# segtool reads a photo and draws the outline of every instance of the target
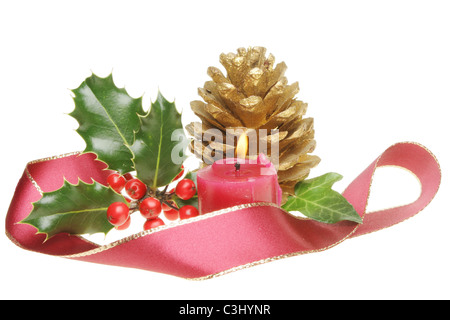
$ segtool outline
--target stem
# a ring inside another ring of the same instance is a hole
[[[130,204],[129,208],[131,212],[130,213],[130,214],[135,212],[139,210],[139,204],[145,199],[149,197],[151,197],[155,198],[159,200],[161,204],[163,203],[165,204],[172,209],[179,211],[178,210],[180,209],[170,203],[172,196],[175,192],[167,192],[169,185],[166,185],[163,190],[160,191],[156,189],[156,190],[148,186],[147,187],[147,194],[141,199],[132,201]]]
[[[177,211],[180,209],[172,205],[169,201],[163,200],[162,199],[162,203],[166,204],[167,206]]]
[[[133,200],[135,201],[130,202],[129,209],[132,210],[137,209],[139,206],[139,201],[137,200]]]

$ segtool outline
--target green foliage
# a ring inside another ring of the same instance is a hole
[[[91,234],[101,232],[106,233],[110,231],[113,227],[107,219],[106,211],[109,205],[114,202],[126,202],[124,198],[111,189],[97,182],[91,184],[87,184],[81,181],[76,185],[71,184],[66,180],[61,188],[52,192],[44,193],[41,199],[34,203],[32,212],[21,223],[29,224],[37,228],[39,233],[45,233],[48,238],[58,233],[83,234]]]
[[[152,188],[160,187],[168,184],[179,172],[181,164],[186,157],[185,150],[187,146],[182,124],[181,119],[181,114],[177,111],[174,103],[168,102],[159,92],[156,101],[152,103],[151,108],[146,115],[140,117],[140,129],[136,132],[134,144],[130,148],[134,156],[132,160],[139,179]]]
[[[287,202],[282,207],[288,211],[298,211],[310,218],[319,221],[327,223],[335,223],[339,221],[346,220],[362,223],[362,219],[349,202],[339,193],[331,189],[332,185],[336,182],[342,179],[342,176],[336,173],[328,173],[321,176],[299,182],[295,187],[295,195],[289,197]]]
[[[145,114],[142,108],[142,98],[135,99],[129,96],[125,89],[116,87],[110,74],[107,78],[101,78],[93,74],[84,81],[81,84],[77,89],[73,90],[74,95],[75,109],[70,115],[76,119],[79,123],[79,127],[77,131],[86,143],[86,148],[83,152],[92,152],[96,154],[100,160],[108,164],[110,169],[123,173],[133,171],[132,154],[128,146],[132,145],[134,141],[134,132],[139,130],[140,123],[139,119],[139,115]]]

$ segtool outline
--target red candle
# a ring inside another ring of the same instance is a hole
[[[257,161],[251,161],[247,159],[235,158],[222,159],[217,161],[212,165],[198,171],[197,178],[197,182],[199,206],[199,211],[202,214],[242,204],[260,202],[269,202],[281,205],[281,189],[278,183],[277,173],[275,168],[264,154],[260,154]]]

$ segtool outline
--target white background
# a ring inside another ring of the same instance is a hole
[[[193,1],[3,1],[0,5],[0,132],[2,144],[1,212],[5,216],[16,185],[28,161],[45,157],[84,149],[84,141],[76,134],[77,122],[66,114],[74,109],[70,90],[75,88],[92,72],[104,77],[112,71],[116,84],[125,87],[134,98],[143,95],[146,110],[159,90],[182,111],[185,125],[194,117],[189,106],[190,101],[198,99],[197,90],[207,80],[206,69],[211,65],[219,67],[219,53],[235,51],[238,47],[263,46],[289,66],[286,75],[290,83],[298,81],[301,89],[298,98],[310,104],[307,115],[315,118],[317,148],[315,152],[323,160],[310,176],[332,171],[341,173],[345,178],[335,186],[340,192],[385,149],[396,142],[413,141],[423,144],[435,154],[441,165],[443,180],[438,196],[423,212],[397,226],[345,242],[325,252],[290,258],[247,269],[210,280],[197,282],[145,271],[72,261],[25,251],[12,244],[4,234],[4,223],[0,227],[0,298],[47,299],[322,299],[385,299],[450,298],[448,174],[449,149],[450,29],[450,7],[447,1]],[[403,173],[390,172],[384,175],[380,173],[369,206],[380,208],[414,200],[419,189],[414,178]]]

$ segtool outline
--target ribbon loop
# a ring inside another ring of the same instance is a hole
[[[415,143],[399,143],[390,147],[381,155],[362,173],[353,181],[343,193],[349,202],[352,203],[357,211],[363,206],[366,208],[369,194],[365,197],[358,196],[358,192],[369,191],[373,176],[377,168],[385,166],[395,166],[406,169],[417,177],[421,185],[421,193],[418,199],[412,203],[405,205],[387,209],[375,211],[365,215],[363,224],[358,229],[353,236],[357,236],[383,229],[399,223],[413,216],[423,210],[432,200],[436,194],[439,188],[441,179],[441,173],[439,165],[434,155],[427,148]]]

